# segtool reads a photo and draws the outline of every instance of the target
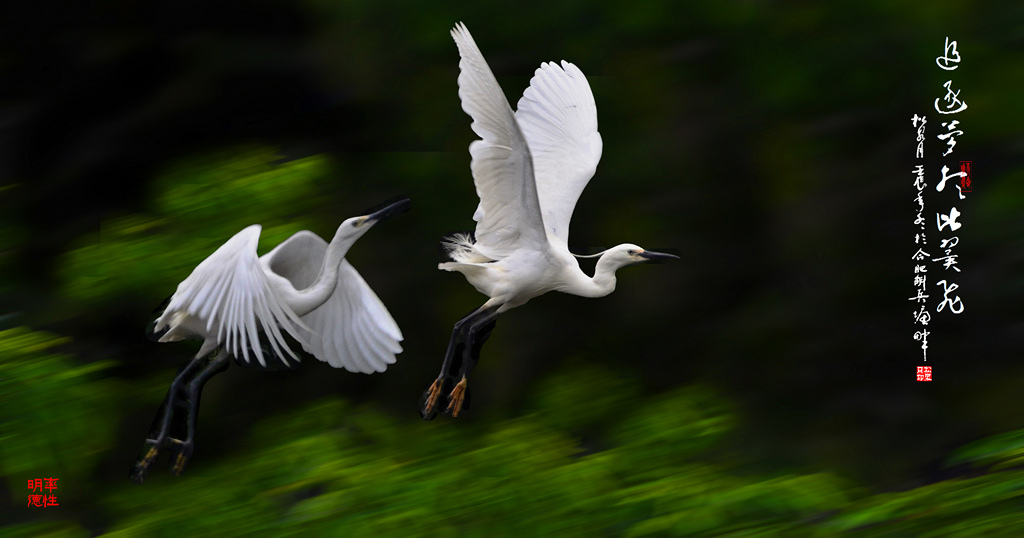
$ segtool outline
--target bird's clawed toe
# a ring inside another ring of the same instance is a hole
[[[158,443],[148,439],[144,445],[143,453],[135,463],[130,471],[130,478],[131,482],[137,485],[141,485],[144,481],[148,472],[150,466],[158,455],[159,449]]]
[[[184,441],[174,438],[165,438],[159,441],[147,439],[144,444],[142,453],[130,471],[130,481],[137,485],[143,484],[150,468],[162,449],[169,449],[171,456],[171,465],[170,470],[173,476],[180,476],[184,471],[195,447],[192,441]]]
[[[183,473],[192,454],[195,445],[190,441],[183,441],[172,438],[168,440],[172,446],[172,464],[170,468],[171,474],[175,476],[179,476]]]
[[[453,386],[453,378],[442,376],[435,380],[424,392],[420,402],[420,413],[422,418],[426,420],[433,420],[438,415],[441,394]],[[447,397],[447,405],[443,413],[456,419],[464,410],[469,409],[469,391],[467,378],[463,376],[461,380],[451,389]]]
[[[455,385],[448,398],[449,404],[446,409],[445,413],[453,418],[457,418],[462,410],[469,408],[469,392],[467,380],[464,375],[460,382]]]
[[[442,378],[438,378],[425,390],[421,398],[420,413],[422,419],[431,420],[435,418],[437,414],[437,406],[442,390],[444,382]]]

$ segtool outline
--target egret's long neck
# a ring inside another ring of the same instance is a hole
[[[339,268],[347,252],[356,239],[351,237],[345,238],[341,237],[340,228],[328,246],[318,275],[311,285],[301,290],[296,290],[294,295],[288,302],[295,314],[301,317],[324,304],[334,291],[337,285]]]
[[[595,268],[595,272],[593,277],[588,277],[581,271],[577,271],[579,276],[567,292],[577,295],[590,298],[594,298],[606,296],[614,291],[616,284],[616,279],[615,272],[620,267],[610,260],[607,253],[599,258]]]

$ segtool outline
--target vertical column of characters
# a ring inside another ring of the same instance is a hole
[[[914,225],[917,229],[914,237],[915,249],[912,259],[914,263],[913,282],[917,294],[909,299],[917,304],[913,315],[915,327],[913,338],[921,343],[922,362],[927,362],[928,337],[929,333],[927,329],[931,316],[927,306],[927,263],[930,255],[923,249],[927,246],[924,190],[927,185],[925,178],[925,168],[923,164],[917,164],[912,171],[914,177],[913,186],[916,193],[914,199],[916,210]],[[915,114],[911,119],[917,133],[916,159],[923,159],[924,153],[925,130],[927,122],[926,117]],[[917,381],[931,381],[931,366],[917,366]]]
[[[944,255],[931,260],[942,263],[944,278],[936,282],[936,286],[942,287],[942,298],[936,308],[937,313],[947,310],[955,315],[963,312],[964,305],[960,297],[954,293],[960,286],[953,280],[960,271],[958,264],[958,255],[953,252],[959,241],[959,237],[951,234],[961,229],[962,223],[957,220],[962,214],[955,205],[951,205],[948,213],[936,213],[936,224],[939,232],[944,232],[949,235],[941,239],[939,247],[944,251]],[[949,79],[943,84],[945,95],[934,100],[934,108],[941,115],[950,117],[947,121],[940,124],[947,130],[936,137],[947,145],[942,157],[947,157],[953,152],[958,137],[963,135],[959,120],[953,119],[953,115],[961,113],[968,108],[967,102],[960,98],[961,91],[953,89],[953,80]],[[971,163],[965,161],[958,172],[950,173],[950,168],[944,164],[941,169],[941,179],[936,186],[936,192],[943,192],[948,180],[956,178],[954,185],[958,192],[958,200],[965,200],[965,186],[968,193],[970,189],[967,171]],[[957,42],[946,37],[942,56],[936,57],[936,63],[942,70],[953,71],[959,67],[961,56],[957,49]]]

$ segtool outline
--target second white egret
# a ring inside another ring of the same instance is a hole
[[[473,217],[477,224],[474,236],[457,234],[444,240],[451,261],[439,264],[441,270],[461,272],[476,289],[491,299],[456,323],[439,376],[422,395],[420,413],[425,419],[436,417],[440,396],[448,391],[446,413],[457,418],[468,398],[467,376],[479,358],[479,353],[499,314],[552,290],[587,297],[602,297],[615,290],[617,269],[637,263],[678,259],[675,255],[648,251],[634,244],[622,244],[600,253],[593,278],[586,275],[568,248],[568,228],[577,200],[595,171],[602,152],[602,139],[598,132],[595,100],[585,76],[578,67],[568,61],[541,63],[514,112],[467,28],[460,22],[451,32],[461,56],[458,84],[462,108],[472,119],[471,129],[482,139],[470,143],[471,169],[480,202]]]
[[[150,337],[162,342],[192,339],[203,340],[198,354],[179,371],[167,393],[129,478],[140,485],[159,451],[169,447],[172,452],[172,474],[180,475],[192,454],[201,390],[210,377],[228,368],[230,356],[241,364],[263,368],[296,367],[300,359],[284,339],[286,334],[300,343],[305,351],[336,368],[365,373],[383,372],[401,350],[402,333],[385,306],[345,257],[350,247],[378,221],[409,209],[410,201],[404,197],[378,211],[343,221],[329,244],[311,231],[299,231],[265,255],[257,258],[257,245],[262,227],[253,224],[236,234],[201,263],[179,285],[150,329]]]

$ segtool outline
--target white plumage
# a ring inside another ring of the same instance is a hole
[[[351,246],[379,220],[409,209],[409,198],[404,198],[372,214],[347,219],[340,225],[330,243],[309,231],[298,232],[262,257],[256,257],[261,225],[252,225],[238,232],[195,268],[179,286],[153,325],[153,334],[161,343],[195,337],[203,341],[198,353],[179,372],[173,380],[129,478],[140,485],[161,449],[172,449],[172,474],[181,475],[193,451],[199,401],[205,382],[228,367],[230,355],[242,362],[266,367],[274,357],[288,366],[299,363],[299,356],[289,347],[285,334],[295,339],[307,352],[334,367],[362,373],[383,372],[401,350],[402,332],[381,301],[344,257]]]
[[[256,254],[261,225],[251,225],[236,234],[198,265],[186,279],[181,282],[161,316],[157,319],[154,332],[167,331],[158,341],[165,342],[197,337],[203,339],[203,345],[198,355],[206,355],[222,344],[231,355],[248,362],[250,349],[262,366],[267,364],[259,344],[258,332],[262,330],[279,356],[289,356],[298,361],[298,357],[287,345],[282,334],[282,330],[301,342],[310,336],[309,331],[270,283],[264,268]]]
[[[342,224],[332,246],[310,231],[300,231],[260,258],[256,256],[261,225],[252,225],[242,230],[201,263],[179,286],[164,312],[157,320],[154,331],[169,330],[159,338],[163,342],[192,337],[203,338],[204,344],[198,355],[207,354],[220,345],[239,360],[268,365],[258,336],[262,332],[275,354],[288,366],[288,358],[300,360],[284,339],[284,333],[298,341],[307,352],[334,367],[364,373],[383,372],[402,350],[399,343],[403,338],[400,330],[384,305],[355,269],[343,257],[352,243],[372,225],[353,226],[366,217],[357,217]],[[326,259],[330,250],[334,260]]]
[[[382,372],[395,361],[395,355],[403,350],[399,343],[403,338],[401,331],[382,302],[350,263],[343,259],[338,272],[336,288],[324,304],[300,318],[312,335],[302,343],[303,349],[334,367],[362,373]],[[312,232],[300,231],[259,259],[265,269],[288,279],[296,289],[308,288],[315,280],[328,246],[327,242]]]
[[[569,225],[574,208],[582,192],[594,174],[602,153],[603,143],[597,128],[596,104],[587,80],[578,67],[563,60],[560,67],[552,62],[542,64],[518,103],[515,117],[521,128],[534,164],[534,179],[548,240],[567,250]]]
[[[567,61],[541,63],[514,113],[466,26],[460,23],[450,32],[460,51],[459,95],[463,109],[472,119],[471,128],[480,138],[469,145],[472,175],[480,202],[473,216],[476,222],[475,239],[465,235],[451,236],[444,242],[452,261],[439,264],[439,269],[461,272],[474,287],[491,299],[456,325],[440,376],[427,392],[422,415],[431,417],[442,385],[453,376],[448,372],[454,354],[462,353],[461,380],[452,392],[448,410],[457,416],[465,389],[465,376],[474,363],[481,344],[498,314],[552,290],[588,297],[600,297],[614,291],[616,269],[645,261],[676,259],[674,255],[651,252],[632,244],[622,244],[601,253],[593,277],[586,276],[568,247],[569,225],[576,203],[594,173],[602,154],[603,143],[599,132],[594,98],[583,72]]]
[[[474,242],[466,236],[456,236],[447,240],[452,261],[440,264],[439,269],[462,272],[477,289],[491,298],[483,307],[497,307],[499,312],[522,304],[533,297],[554,290],[589,297],[600,297],[614,290],[616,269],[630,264],[675,256],[649,252],[633,244],[621,244],[603,253],[592,278],[583,273],[568,246],[569,223],[578,198],[596,170],[603,146],[598,127],[595,101],[590,86],[581,70],[570,62],[545,62],[538,68],[514,113],[469,31],[460,22],[451,32],[460,52],[459,94],[463,108],[472,118],[471,128],[481,139],[470,143],[471,169],[480,202],[473,217],[477,222]]]

